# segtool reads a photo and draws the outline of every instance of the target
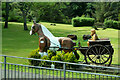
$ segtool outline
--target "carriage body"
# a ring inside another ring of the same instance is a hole
[[[97,64],[101,64],[99,65],[107,63],[109,67],[110,63],[111,65],[112,60],[112,56],[114,52],[114,50],[110,42],[110,40],[104,40],[100,39],[102,40],[98,40],[92,41],[94,40],[89,40],[89,45],[91,46],[87,47],[80,47],[79,49],[81,52],[85,57],[85,60],[87,64],[88,62],[87,58],[93,63]]]
[[[110,42],[110,40],[97,40],[95,41],[89,40],[89,44],[90,46],[97,45],[101,45],[107,47],[111,54],[112,56],[114,52],[114,51]]]

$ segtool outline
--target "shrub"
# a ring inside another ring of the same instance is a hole
[[[112,28],[113,26],[113,20],[108,20],[104,22],[105,27],[108,28]]]
[[[75,28],[76,27],[80,26],[80,18],[78,17],[74,18],[72,18],[72,24]]]
[[[119,26],[120,22],[118,21],[110,20],[106,20],[104,23],[105,27],[107,28],[111,28],[120,29],[120,24]]]
[[[48,57],[51,61],[52,56],[55,56],[56,54],[57,53],[49,50],[48,51]]]
[[[77,61],[77,60],[74,54],[72,52],[70,53],[66,53],[63,57],[64,60],[62,61],[69,62],[76,63]]]
[[[113,28],[118,29],[119,29],[119,22],[117,21],[113,21]]]
[[[63,54],[59,53],[57,55],[52,57],[51,60],[54,61],[62,61],[62,55]],[[60,63],[54,63],[54,65],[58,67],[62,67],[63,65]]]
[[[61,55],[63,54],[57,54],[56,56],[52,56],[51,60],[54,61],[62,61]]]
[[[59,52],[56,56],[56,57],[58,61],[62,61],[63,59],[62,60],[63,55],[60,53]]]
[[[41,62],[43,66],[45,66],[49,65],[49,62],[43,61]],[[49,60],[48,56],[46,55],[44,55],[41,59],[45,60]]]
[[[74,27],[87,26],[93,26],[94,24],[95,19],[93,18],[81,17],[74,17],[76,18],[72,18],[72,24]]]
[[[28,57],[28,58],[32,58],[39,59],[41,58],[41,55],[39,53],[39,49],[35,49],[37,50],[33,50]],[[38,66],[39,65],[39,61],[33,60],[28,60],[31,65]]]

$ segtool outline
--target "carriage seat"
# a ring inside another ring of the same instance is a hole
[[[89,40],[89,45],[101,44],[102,45],[111,45],[110,40],[107,38],[103,38],[98,40],[92,41],[94,40]]]

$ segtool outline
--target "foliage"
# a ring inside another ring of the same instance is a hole
[[[54,61],[63,61],[62,58],[63,57],[62,53],[58,53],[56,56],[52,56],[51,60]],[[60,63],[54,63],[54,65],[58,67],[62,67],[62,64]]]
[[[18,14],[22,14],[20,13],[15,13],[19,11],[20,10],[15,9],[10,11],[8,21],[11,22],[23,22],[23,18]]]
[[[120,24],[119,26],[120,22],[118,21],[110,20],[106,20],[104,23],[105,27],[107,28],[111,28],[120,29]]]
[[[56,54],[57,53],[50,50],[48,50],[48,57],[51,61],[52,56],[55,56]]]
[[[64,4],[62,3],[55,2],[57,3],[53,2],[54,3],[45,2],[37,2],[39,3],[34,3],[33,5],[34,7],[30,9],[32,9],[32,13],[36,19],[37,22],[43,21],[50,22],[58,22],[59,23],[63,21],[63,18],[65,18],[64,14],[61,12],[61,10],[64,6]]]
[[[96,20],[98,22],[104,22],[105,19],[109,20],[110,19],[114,20],[118,20],[118,3],[114,2],[97,2],[92,4],[95,9],[95,12],[92,13],[92,15]]]
[[[62,9],[65,11],[62,11],[63,13],[71,19],[74,17],[83,15],[84,11],[85,12],[87,4],[86,6],[86,3],[82,2],[76,2],[78,3],[74,2],[72,2],[64,4],[66,5],[66,8]]]
[[[58,55],[52,56],[51,60],[54,61],[62,61],[62,54],[60,53],[56,54]]]
[[[72,52],[70,53],[66,53],[63,57],[64,60],[62,61],[69,62],[76,63],[77,61],[77,60],[74,54]]]
[[[71,53],[67,52],[69,53],[66,53],[62,52],[64,53],[59,53],[55,56],[52,56],[51,60],[54,61],[59,61],[70,62],[74,63],[78,62],[75,56],[71,51]],[[60,64],[56,63],[53,63],[56,65],[54,66],[62,67],[62,64],[58,63]]]
[[[72,52],[70,54],[69,52],[64,54],[64,51],[63,53],[59,53],[55,56],[52,56],[51,60],[55,61],[59,61],[70,62],[74,62],[72,63],[77,62],[77,60],[75,56]]]
[[[39,59],[41,58],[41,55],[37,52],[39,52],[39,49],[35,49],[37,50],[33,50],[28,57],[28,58],[32,58]],[[39,65],[39,61],[33,60],[29,60],[29,62],[31,65],[38,66]]]
[[[25,23],[25,18],[29,19],[26,21],[31,21],[33,19],[37,20],[35,21],[37,22],[44,21],[48,22],[63,23],[68,23],[66,24],[70,23],[69,24],[71,23],[71,18],[77,16],[81,16],[85,11],[86,3],[79,3],[69,2],[63,3],[65,2],[55,2],[51,3],[47,2],[31,2],[33,3],[29,2],[12,2],[14,3],[10,3],[11,9],[14,13],[16,8],[17,9],[16,14],[15,16],[14,14],[15,18],[15,19],[19,19],[15,17],[17,16],[18,16],[24,19],[22,19]],[[2,9],[3,16],[5,19],[5,4],[3,4]],[[17,22],[20,20],[13,20]],[[10,19],[12,19],[11,17],[13,17],[14,16],[10,16],[10,17]],[[11,14],[11,11],[10,12]],[[19,13],[21,14],[18,14]]]
[[[26,23],[28,21],[32,21],[34,18],[36,21],[37,22],[42,22],[40,21],[47,22],[62,23],[71,24],[71,19],[77,16],[81,16],[84,15],[86,17],[95,18],[96,23],[97,22],[102,22],[102,23],[106,20],[104,19],[108,20],[113,19],[111,20],[116,20],[116,21],[120,19],[120,12],[119,7],[120,3],[112,2],[97,2],[93,3],[89,2],[85,3],[86,2],[77,2],[79,3],[73,2],[65,2],[67,3],[61,2],[55,2],[51,3],[47,2],[16,2],[12,2],[14,3],[9,3],[9,19],[10,23],[12,21],[18,22],[22,22]],[[5,21],[5,2],[3,2],[2,5],[2,20]],[[25,25],[24,27],[25,31],[27,28]],[[77,23],[77,20],[76,21]]]
[[[95,12],[95,9],[93,5],[91,4],[93,3],[87,3],[86,9],[85,13],[86,17],[91,17],[92,18],[94,16],[91,14]]]
[[[96,22],[92,27],[96,30],[100,30],[97,28],[103,28],[103,30],[107,28],[108,27],[105,27],[103,23],[99,22]]]
[[[76,18],[72,18],[72,24],[74,27],[87,26],[92,26],[93,25],[95,20],[93,19],[95,18],[91,18],[81,17],[74,17]]]
[[[41,63],[43,66],[50,65],[50,63],[45,61],[42,61]],[[48,56],[46,55],[44,55],[41,59],[45,60],[49,60]]]

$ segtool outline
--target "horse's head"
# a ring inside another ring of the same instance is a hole
[[[33,20],[33,24],[30,31],[30,35],[32,35],[36,33],[36,31],[37,33],[39,29],[39,25],[34,21]]]

